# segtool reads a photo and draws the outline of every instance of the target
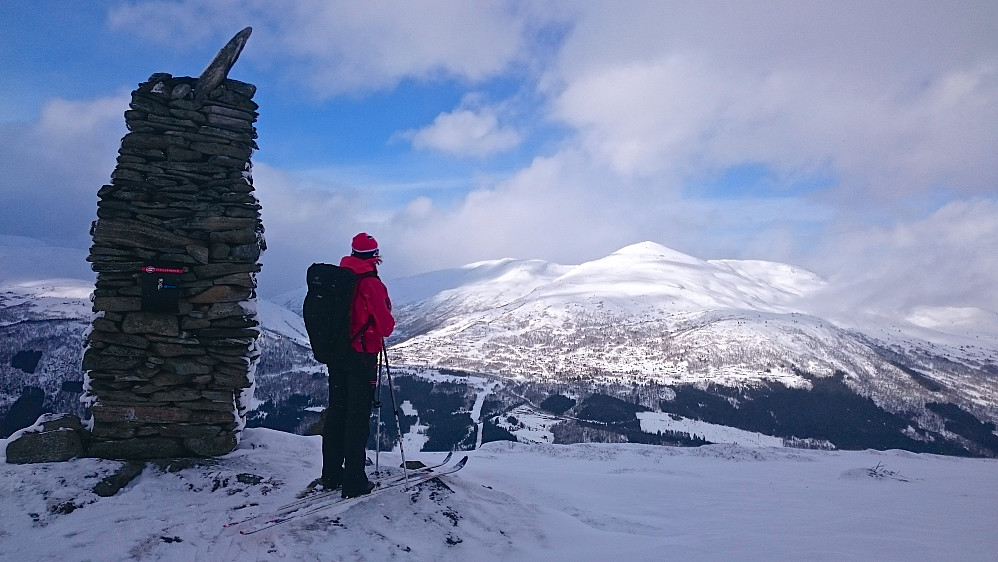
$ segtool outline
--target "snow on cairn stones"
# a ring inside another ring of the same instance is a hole
[[[155,73],[132,93],[130,108],[125,114],[127,128],[110,184],[99,189],[97,218],[92,227],[93,244],[88,259],[98,274],[93,299],[94,317],[82,363],[87,372],[85,400],[90,403],[93,419],[88,456],[127,459],[222,455],[234,449],[252,394],[253,372],[259,356],[255,290],[260,254],[266,248],[259,206],[252,183],[250,157],[256,146],[257,104],[252,101],[256,86],[227,78],[252,29],[246,27],[225,46],[198,79]]]

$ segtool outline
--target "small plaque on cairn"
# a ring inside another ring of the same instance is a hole
[[[157,262],[141,266],[142,278],[141,286],[142,290],[141,311],[146,312],[154,312],[175,313],[179,312],[180,279],[187,269],[181,264]]]
[[[88,258],[98,275],[93,300],[94,318],[82,364],[87,373],[86,394],[94,419],[89,456],[134,459],[222,455],[235,448],[251,396],[254,370],[257,360],[256,273],[260,271],[259,259],[265,247],[259,202],[254,194],[250,157],[256,146],[257,104],[252,101],[256,87],[227,77],[251,31],[249,27],[235,36],[197,79],[156,73],[133,92],[129,110],[124,113],[129,133],[123,138],[112,180],[98,191],[98,219],[92,227],[93,244]]]

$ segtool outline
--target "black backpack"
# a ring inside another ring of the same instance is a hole
[[[371,320],[356,334],[349,334],[350,312],[358,280],[364,277],[378,277],[374,271],[358,275],[348,268],[322,263],[314,263],[308,268],[306,276],[308,289],[303,305],[303,317],[314,357],[320,363],[329,364],[345,357],[352,343],[370,324]]]

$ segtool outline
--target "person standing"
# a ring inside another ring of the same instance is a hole
[[[328,364],[329,380],[329,403],[322,435],[323,465],[321,479],[324,488],[331,489],[342,486],[341,496],[353,497],[370,493],[374,486],[365,473],[366,445],[370,435],[369,419],[377,383],[378,359],[384,341],[393,331],[395,324],[387,288],[377,275],[377,267],[381,262],[378,244],[374,237],[362,232],[352,239],[351,254],[342,258],[339,265],[353,271],[358,277],[354,298],[351,306],[349,326],[352,339],[350,348],[343,360]]]

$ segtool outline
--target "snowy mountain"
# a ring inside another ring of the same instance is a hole
[[[724,378],[724,368],[705,373],[689,360],[699,352],[694,336],[706,330],[725,333],[702,339],[711,345],[723,338],[726,344],[702,353],[728,355],[717,364],[733,365],[732,355],[743,352],[745,345],[769,347],[778,355],[812,353],[815,340],[829,340],[836,349],[849,323],[820,315],[829,285],[813,273],[784,264],[755,261],[703,261],[649,242],[629,246],[602,259],[574,266],[505,260],[488,264],[489,275],[479,275],[465,283],[458,283],[429,297],[407,298],[419,277],[400,280],[391,286],[400,312],[399,347],[413,361],[441,365],[450,360],[464,362],[461,367],[479,371],[475,366],[504,354],[488,351],[493,346],[519,347],[521,354],[508,354],[514,375],[559,377],[584,371],[608,373],[617,376],[633,373],[669,381],[672,376],[692,375],[697,381]],[[957,324],[945,310],[923,307],[902,318],[879,318],[851,313],[852,324],[865,323],[867,329],[857,330],[875,337],[891,329],[916,336],[906,340],[929,346],[936,340],[950,344],[962,334],[968,351],[952,351],[991,360],[998,357],[998,343],[973,337],[990,333],[989,324],[998,327],[992,312],[964,310]],[[588,342],[585,338],[631,338],[623,354],[613,354],[614,345]],[[840,362],[807,360],[823,375],[843,366]],[[450,272],[454,280],[485,267],[480,263]],[[774,361],[749,367],[749,371],[784,370]],[[572,362],[573,353],[599,351],[603,357],[588,356]],[[679,356],[669,357],[670,341],[673,346],[688,343]],[[565,363],[553,367],[542,365],[544,355]],[[553,342],[546,351],[539,349],[538,339]],[[395,297],[395,287],[402,284],[401,297]],[[759,341],[744,342],[755,334]]]
[[[387,492],[312,514],[252,535],[238,534],[250,525],[222,527],[237,520],[270,512],[292,500],[320,470],[320,439],[261,429],[249,429],[236,451],[219,459],[175,459],[137,465],[142,473],[110,498],[94,492],[129,468],[121,462],[80,458],[63,463],[16,465],[3,463],[4,439],[0,441],[0,555],[15,561],[66,560],[475,560],[993,560],[998,544],[994,527],[998,517],[998,461],[874,451],[835,452],[717,445],[683,448],[628,444],[549,445],[496,442],[468,452],[470,462],[461,472],[407,491]],[[381,453],[381,469],[398,475],[399,454]],[[443,453],[407,454],[407,459],[442,460]]]
[[[399,321],[391,355],[404,401],[403,439],[412,439],[415,450],[467,449],[498,438],[532,442],[628,441],[648,443],[761,442],[844,448],[894,448],[952,454],[998,455],[998,344],[990,337],[995,315],[985,311],[926,307],[886,314],[822,315],[837,288],[810,272],[785,264],[755,261],[701,260],[647,241],[620,250],[604,258],[572,267],[533,260],[503,259],[388,281]],[[43,389],[48,408],[81,413],[72,382],[80,380],[80,343],[89,319],[89,281],[8,282],[0,276],[0,331],[0,414],[4,413],[27,385]],[[303,289],[257,305],[263,328],[255,394],[261,406],[251,423],[305,434],[317,420],[326,398],[325,370],[312,360],[300,314]],[[386,446],[400,439],[392,424],[386,424]]]
[[[701,260],[650,242],[626,247],[604,258],[571,267],[534,260],[502,259],[387,282],[400,320],[392,340],[394,362],[429,369],[497,375],[503,380],[493,398],[504,406],[489,413],[493,425],[517,435],[523,428],[504,422],[506,414],[520,420],[542,420],[548,414],[538,405],[548,397],[562,396],[574,404],[564,412],[571,419],[596,394],[635,402],[652,412],[746,429],[763,435],[810,439],[853,447],[898,447],[946,452],[973,451],[979,454],[998,455],[998,337],[998,315],[987,311],[922,306],[909,310],[844,309],[837,300],[844,290],[810,272],[790,265],[763,261]],[[510,393],[500,397],[513,380],[533,388],[536,399],[531,412]],[[291,310],[300,310],[304,289],[285,295],[282,300]],[[798,420],[795,410],[808,400],[816,401],[815,409]],[[544,435],[548,422],[538,421],[537,429]],[[604,423],[590,417],[578,423]],[[594,439],[593,428],[581,432]],[[626,439],[646,439],[633,433]]]
[[[894,413],[924,411],[926,403],[952,402],[990,422],[998,421],[998,342],[978,339],[980,331],[960,332],[970,321],[985,325],[989,318],[985,312],[963,311],[961,324],[937,309],[918,309],[906,318],[867,323],[867,330],[847,329],[812,313],[822,303],[828,284],[812,273],[783,264],[753,261],[703,261],[646,241],[623,249],[602,259],[570,267],[507,260],[490,265],[496,273],[399,306],[400,325],[394,353],[408,364],[550,381],[578,379],[644,384],[740,387],[776,383],[791,389],[812,388],[815,380],[840,374],[850,389]],[[929,412],[914,427],[945,429]]]
[[[770,319],[802,311],[801,298],[820,289],[824,283],[811,273],[788,266],[761,262],[705,262],[648,242],[622,249],[605,258],[571,267],[528,262],[504,261],[491,266],[498,274],[478,279],[415,302],[401,301],[398,350],[411,362],[514,375],[553,378],[601,374],[619,377],[637,373],[650,376],[667,372],[688,373],[688,350],[670,334],[689,331],[694,325],[710,325],[735,313]],[[672,342],[680,345],[683,365],[671,365],[667,357],[653,358]]]

